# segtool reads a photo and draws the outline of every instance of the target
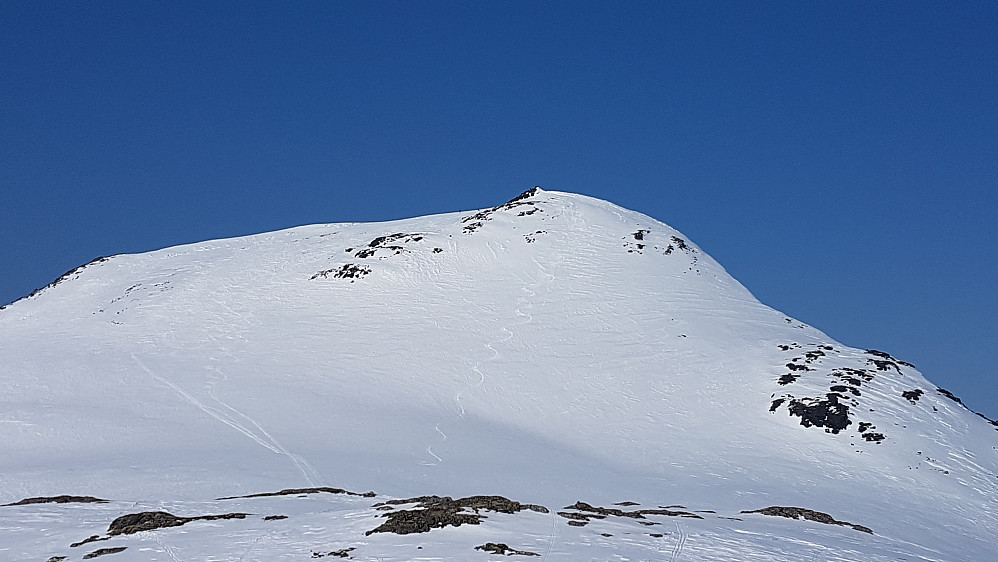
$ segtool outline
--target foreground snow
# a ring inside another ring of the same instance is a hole
[[[86,548],[129,547],[114,559],[300,559],[348,548],[355,559],[503,558],[473,549],[488,542],[562,559],[816,560],[986,560],[998,553],[998,431],[926,380],[914,367],[883,352],[852,349],[763,305],[682,234],[646,216],[580,195],[539,191],[478,214],[449,214],[384,223],[319,225],[109,258],[72,272],[55,285],[0,311],[0,502],[63,494],[92,495],[113,500],[102,504],[33,504],[0,508],[0,558],[27,559],[60,555],[82,557]],[[550,513],[488,514],[487,521],[415,535],[373,534],[380,500],[430,495],[496,494],[547,507]],[[159,510],[185,516],[241,511],[254,514],[243,519],[200,521],[70,548],[125,513]],[[578,528],[556,513],[579,500],[608,508],[626,499],[646,508],[682,504],[705,519],[661,517],[650,527],[631,517],[608,517]],[[874,530],[872,535],[847,527],[740,513],[771,506],[805,507]],[[317,485],[379,491],[378,498],[323,494],[214,501],[210,499]]]

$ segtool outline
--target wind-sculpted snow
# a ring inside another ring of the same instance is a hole
[[[881,351],[851,348],[760,303],[689,237],[650,217],[584,196],[534,189],[494,208],[381,223],[325,224],[122,256],[75,269],[48,288],[0,310],[0,504],[0,524],[0,559],[80,558],[104,548],[100,559],[444,559],[475,560],[537,553],[541,559],[756,560],[988,560],[998,549],[998,424],[966,409],[958,398],[928,382],[914,366]],[[184,524],[113,536],[106,529],[118,517],[147,513]],[[550,510],[504,511],[500,502],[497,498]],[[826,517],[873,530],[874,534],[820,521]],[[768,509],[796,516],[789,518],[742,512]],[[51,500],[44,498],[104,498],[109,503]],[[344,490],[377,490],[382,496],[350,495]],[[205,519],[228,514],[247,514],[243,519]]]

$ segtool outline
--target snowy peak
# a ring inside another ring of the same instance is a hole
[[[72,494],[119,500],[198,501],[285,489],[336,487],[375,491],[389,498],[494,494],[547,506],[568,521],[639,517],[606,512],[623,500],[640,503],[639,512],[680,503],[688,513],[723,512],[724,540],[739,536],[731,521],[765,509],[815,518],[854,534],[856,524],[886,538],[873,551],[969,560],[992,548],[998,525],[998,429],[925,379],[912,365],[880,351],[850,348],[762,304],[686,236],[656,219],[589,197],[534,188],[494,208],[378,223],[323,224],[95,260],[0,312],[0,461],[1,501]],[[557,506],[595,506],[606,511],[561,510]]]

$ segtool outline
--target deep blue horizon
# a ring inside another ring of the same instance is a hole
[[[684,232],[765,303],[854,347],[881,349],[916,365],[930,380],[960,396],[972,409],[998,419],[998,266],[998,3],[634,3],[418,2],[98,4],[54,3],[0,4],[0,223],[0,304],[15,300],[99,255],[142,252],[169,246],[317,223],[377,221],[494,206],[535,185],[598,197],[652,216]]]

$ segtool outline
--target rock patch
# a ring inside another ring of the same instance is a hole
[[[4,504],[0,507],[52,503],[108,503],[108,500],[98,498],[89,496],[58,495],[60,496],[26,498],[14,503]]]
[[[366,266],[349,263],[337,268],[320,271],[310,277],[310,281],[319,278],[326,278],[331,275],[335,278],[350,279],[351,283],[371,273],[371,268]]]
[[[338,494],[361,497],[375,497],[376,495],[373,491],[364,493],[357,493],[338,488],[328,487],[313,487],[309,488],[299,488],[285,489],[275,492],[269,492],[246,495],[217,498],[217,500],[247,499],[251,498],[270,497],[290,495],[301,495],[317,493],[323,493]]]
[[[525,556],[541,556],[537,553],[513,549],[504,543],[492,543],[490,542],[483,545],[477,546],[476,545],[475,550],[480,550],[496,554],[510,556],[516,555]]]
[[[244,519],[249,514],[241,513],[231,513],[219,515],[211,515],[192,517],[179,517],[163,511],[143,512],[124,515],[117,518],[109,525],[108,532],[110,536],[133,534],[138,532],[170,527],[181,526],[192,521],[207,520]]]
[[[483,227],[485,223],[491,220],[493,215],[499,212],[512,210],[519,207],[527,207],[518,211],[517,216],[522,217],[532,215],[539,212],[544,212],[541,208],[536,206],[538,202],[527,200],[539,193],[540,189],[536,187],[522,193],[505,204],[481,211],[473,215],[464,217],[461,222],[465,225],[462,230],[464,234],[471,234]]]
[[[83,556],[83,560],[96,558],[105,555],[118,553],[122,552],[128,548],[126,547],[113,547],[111,548],[102,548],[87,554]]]
[[[549,512],[546,507],[532,504],[524,504],[499,496],[471,496],[455,500],[446,496],[422,496],[422,497],[399,500],[393,500],[376,504],[372,507],[410,504],[415,503],[417,509],[392,511],[383,515],[388,520],[378,527],[365,533],[365,535],[382,532],[389,532],[399,534],[424,533],[436,528],[469,524],[477,525],[485,517],[478,512],[482,510],[511,514],[525,509],[545,513]],[[467,513],[464,509],[471,509],[475,513]]]
[[[610,516],[644,520],[646,515],[656,515],[702,519],[700,515],[685,511],[674,511],[668,508],[648,509],[629,511],[613,508],[596,507],[581,501],[562,509],[574,511],[560,511],[556,514],[570,520],[567,524],[575,526],[582,526],[589,523],[591,519],[604,519]]]
[[[321,558],[330,556],[335,557],[341,558],[345,558],[349,557],[349,552],[356,550],[355,546],[335,551],[331,551],[326,553],[312,552],[311,558]]]
[[[762,509],[741,511],[741,513],[746,514],[758,513],[763,515],[784,517],[794,519],[801,519],[813,521],[826,524],[830,524],[850,527],[858,531],[873,534],[873,531],[867,527],[837,520],[825,513],[803,508],[793,507],[772,506]]]

